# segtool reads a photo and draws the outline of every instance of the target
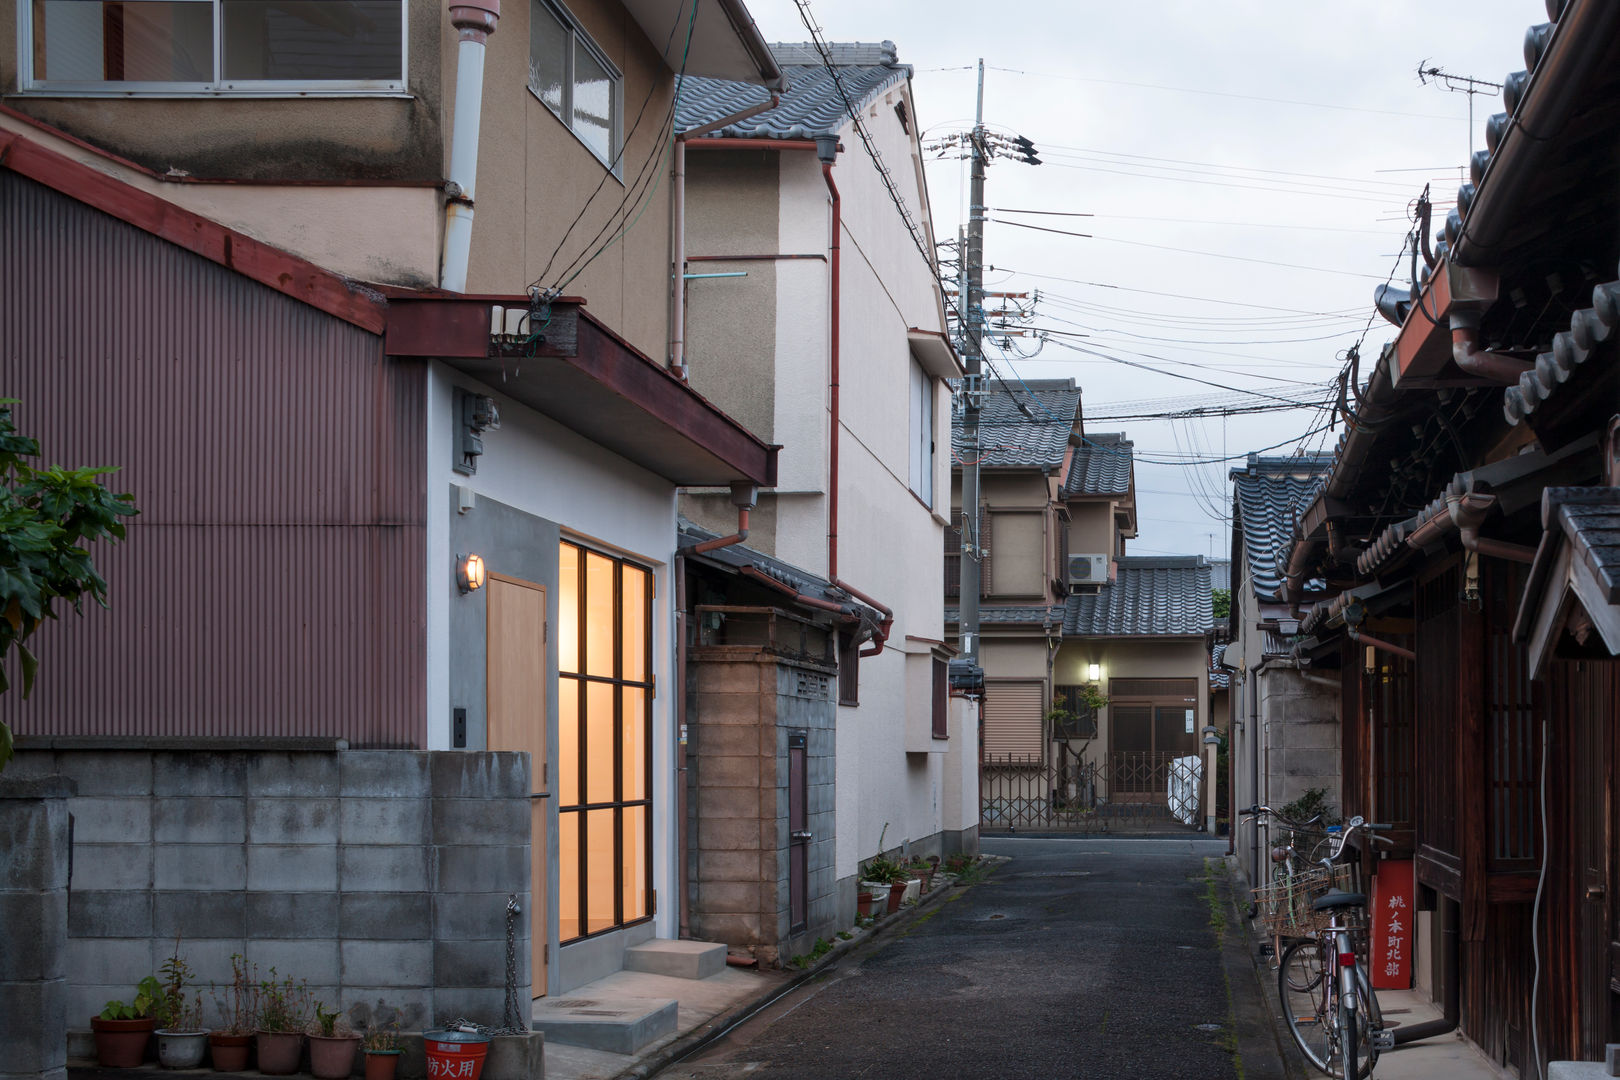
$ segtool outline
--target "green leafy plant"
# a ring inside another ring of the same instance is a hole
[[[142,979],[137,985],[135,995],[129,1004],[119,1000],[108,1001],[99,1016],[105,1020],[133,1020],[156,1016],[163,999],[164,988],[157,978],[149,975]]]
[[[1231,604],[1231,590],[1227,588],[1212,588],[1211,593],[1213,613],[1217,619],[1225,619],[1229,617]]]
[[[260,1031],[275,1033],[284,1032],[302,1032],[310,1015],[311,999],[306,982],[296,982],[290,977],[278,980],[276,968],[271,967],[269,979],[260,982],[256,1028]]]
[[[326,1038],[347,1038],[354,1033],[346,1016],[338,1011],[327,1011],[323,1002],[316,1001],[314,1005],[314,1014],[306,1026],[305,1034]]]
[[[851,940],[854,936],[847,931],[840,930],[836,935],[842,940]]]
[[[880,854],[867,861],[861,875],[862,880],[880,883],[890,883],[907,879],[907,873],[904,863]]]
[[[1322,820],[1310,829],[1287,829],[1288,842],[1293,843],[1302,855],[1308,853],[1310,846],[1321,839],[1327,826],[1338,824],[1341,820],[1337,809],[1329,800],[1329,791],[1324,788],[1310,788],[1303,795],[1277,809],[1279,814],[1288,820],[1304,822],[1320,814]]]
[[[86,595],[105,608],[107,585],[95,569],[86,545],[104,537],[116,542],[125,538],[125,525],[119,518],[137,513],[130,494],[113,494],[97,478],[116,469],[99,467],[37,469],[25,460],[40,456],[38,440],[17,433],[9,406],[16,400],[0,398],[0,693],[11,687],[4,665],[14,651],[18,657],[24,698],[31,693],[39,661],[25,644],[45,620],[57,618],[53,602],[66,599],[79,614]],[[0,720],[0,770],[13,757],[13,737],[9,726]]]
[[[222,1021],[216,1033],[236,1036],[252,1034],[258,1012],[259,986],[256,967],[248,964],[242,954],[232,954],[230,958],[232,969],[232,983],[224,988],[212,983],[209,991]]]

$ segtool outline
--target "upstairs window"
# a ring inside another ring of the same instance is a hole
[[[622,76],[566,10],[546,0],[531,0],[531,35],[529,88],[615,176],[622,176],[620,157],[622,137]]]
[[[23,86],[29,90],[67,93],[138,95],[370,93],[405,91],[405,0],[115,0],[32,0],[23,6]]]
[[[934,415],[935,397],[933,380],[914,358],[910,366],[909,411],[910,444],[909,453],[909,486],[921,501],[932,508],[935,458],[935,436]]]

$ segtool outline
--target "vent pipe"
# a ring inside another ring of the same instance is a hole
[[[459,33],[455,100],[450,161],[446,186],[446,219],[440,287],[448,291],[465,292],[473,219],[486,44],[500,17],[500,0],[452,0],[449,6],[450,21]]]

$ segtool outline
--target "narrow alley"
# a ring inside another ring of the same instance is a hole
[[[1235,1062],[1236,1024],[1212,914],[1225,841],[1179,838],[997,839],[985,840],[985,853],[1012,857],[983,883],[957,892],[898,939],[852,957],[694,1056],[658,1074],[670,1080],[725,1080],[732,1077],[790,1078],[911,1077],[1228,1077],[1265,1075],[1277,1062]]]

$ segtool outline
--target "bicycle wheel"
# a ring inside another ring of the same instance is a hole
[[[1336,1057],[1338,1020],[1331,1006],[1336,1005],[1326,957],[1321,942],[1307,938],[1289,945],[1282,954],[1278,972],[1278,987],[1284,1016],[1290,1032],[1306,1059],[1317,1069],[1330,1075],[1336,1075],[1332,1063]]]
[[[1348,1025],[1340,1014],[1338,990],[1322,942],[1314,938],[1294,942],[1283,952],[1278,974],[1278,985],[1285,1019],[1293,1038],[1308,1062],[1326,1075],[1344,1080],[1347,1075],[1355,1080],[1369,1080],[1378,1055],[1373,1036],[1382,1029],[1381,1012],[1362,965],[1357,967],[1357,1008],[1350,1014],[1355,1023]],[[1353,1040],[1355,1069],[1344,1070],[1345,1050]]]

